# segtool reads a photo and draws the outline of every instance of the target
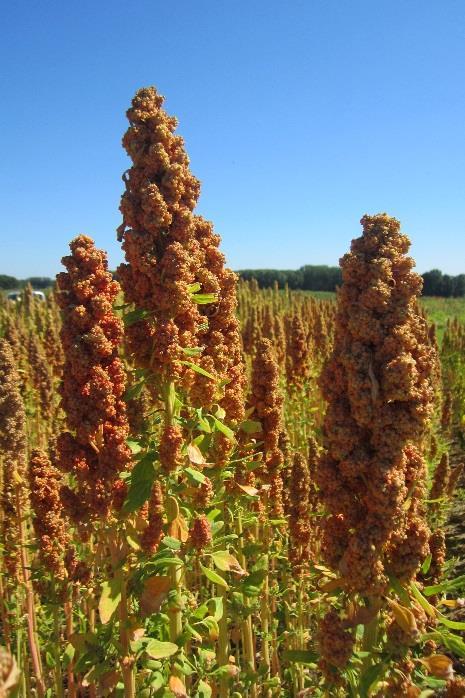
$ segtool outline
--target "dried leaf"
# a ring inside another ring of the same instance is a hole
[[[188,698],[187,691],[186,693],[186,688],[183,682],[179,677],[172,675],[169,679],[168,685],[170,690],[172,691],[176,698]]]
[[[189,530],[185,519],[182,514],[178,514],[178,515],[169,525],[168,530],[169,536],[177,539],[184,543],[188,540],[189,536]]]
[[[212,554],[212,558],[214,563],[221,571],[232,572],[240,576],[246,575],[246,573],[240,565],[236,558],[227,551],[218,551]]]
[[[255,497],[257,496],[259,491],[254,487],[247,485],[245,485],[237,484],[238,487],[249,496]]]
[[[143,617],[146,617],[160,610],[161,605],[167,596],[171,586],[171,582],[169,576],[152,576],[145,581],[140,600],[140,606]]]
[[[187,447],[187,452],[189,460],[194,464],[201,465],[205,463],[205,459],[202,453],[197,445],[191,442]]]
[[[439,679],[447,680],[451,680],[454,674],[453,663],[451,659],[445,655],[441,654],[438,654],[419,659],[427,669],[430,674]]]

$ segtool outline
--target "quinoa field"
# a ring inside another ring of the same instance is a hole
[[[125,260],[113,275],[108,269],[107,254],[83,233],[70,242],[54,287],[43,302],[26,287],[19,302],[0,300],[0,697],[75,698],[308,698],[456,698],[465,695],[465,474],[465,299],[421,298],[422,285],[399,221],[385,213],[363,216],[340,262],[344,281],[336,294],[314,294],[281,288],[259,289],[257,282],[240,282],[227,265],[214,225],[195,212],[201,185],[191,171],[183,142],[155,87],[138,90],[127,113],[129,125],[122,142],[132,162],[123,179],[118,236]]]

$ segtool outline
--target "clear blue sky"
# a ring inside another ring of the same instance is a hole
[[[412,251],[421,272],[436,266],[449,273],[465,272],[465,8],[464,0],[163,0],[83,0],[77,1],[17,0],[3,4],[0,52],[2,105],[0,194],[2,201],[0,272],[21,276],[56,274],[69,240],[83,231],[109,252],[112,267],[123,258],[114,234],[120,220],[118,205],[123,186],[120,176],[129,164],[120,144],[126,124],[125,112],[137,87],[154,84],[166,97],[166,109],[179,118],[194,173],[203,181],[199,212],[214,221],[232,268],[295,268],[309,262],[335,264],[359,231],[361,214],[385,211],[400,218],[413,243]]]

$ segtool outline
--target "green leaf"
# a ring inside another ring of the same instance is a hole
[[[156,472],[154,466],[155,453],[148,453],[137,462],[131,474],[129,491],[123,506],[123,513],[132,513],[138,509],[149,499],[155,478]]]
[[[211,698],[212,694],[212,689],[205,681],[201,680],[200,680],[198,685],[196,695],[195,693],[195,698]]]
[[[439,584],[435,585],[428,586],[423,589],[423,595],[428,596],[436,595],[436,594],[458,590],[465,587],[465,575],[462,575],[451,580],[447,580]]]
[[[195,624],[200,625],[205,627],[208,631],[211,639],[214,640],[219,637],[219,628],[217,620],[213,616],[209,615],[202,620]]]
[[[181,364],[186,366],[190,368],[192,370],[197,373],[213,380],[216,380],[216,377],[198,365],[188,361],[180,361]]]
[[[318,661],[319,655],[313,651],[307,650],[285,650],[283,653],[283,660],[290,663],[309,664],[313,664]]]
[[[432,556],[430,553],[425,559],[421,567],[421,570],[422,574],[427,574],[430,568],[432,560]]]
[[[431,618],[436,618],[436,610],[427,600],[422,594],[414,582],[410,583],[410,587],[416,599],[422,607]]]
[[[438,623],[440,623],[451,629],[458,630],[465,630],[465,622],[462,622],[450,620],[445,616],[439,613],[438,612],[437,617]]]
[[[151,673],[150,678],[150,687],[153,692],[157,693],[165,684],[165,679],[163,675],[158,671]]]
[[[136,323],[144,320],[151,316],[154,312],[144,309],[137,309],[132,311],[131,311],[123,316],[123,322],[126,328]]]
[[[214,521],[211,527],[212,536],[213,538],[222,530],[224,526],[224,522],[222,521]]]
[[[154,639],[153,639],[145,646],[145,651],[151,658],[156,659],[161,659],[169,657],[173,655],[179,651],[179,647],[175,643],[169,642],[164,642]]]
[[[179,550],[181,547],[181,541],[173,537],[169,536],[165,536],[162,540],[161,543],[172,550]]]
[[[184,347],[183,349],[182,347],[182,351],[185,355],[193,357],[201,355],[204,350],[204,347]]]
[[[142,392],[144,385],[145,381],[143,380],[129,386],[126,390],[124,394],[124,399],[127,401],[139,398]]]
[[[189,293],[191,294],[195,293],[201,289],[201,284],[198,282],[194,282],[196,283],[189,284],[187,288]]]
[[[250,573],[247,577],[247,582],[246,580],[247,585],[251,585],[257,587],[261,585],[265,579],[268,573],[267,570],[257,570]]]
[[[450,652],[460,657],[465,657],[465,643],[460,636],[455,635],[445,630],[437,631],[424,634],[421,639],[424,641],[431,639],[439,644],[443,644]]]
[[[213,597],[207,602],[209,607],[211,610],[211,615],[214,617],[216,621],[220,621],[223,616],[224,610],[223,597]]]
[[[236,441],[234,436],[234,432],[222,422],[215,417],[213,417],[214,423],[217,430],[224,434],[228,440],[232,442],[233,444]]]
[[[211,433],[212,429],[208,421],[202,414],[201,409],[196,410],[196,411],[198,422],[197,428],[202,431],[206,433]]]
[[[213,293],[206,293],[202,294],[196,293],[191,295],[191,299],[196,303],[201,305],[206,304],[214,303],[218,301],[218,295]]]
[[[200,563],[201,570],[207,578],[212,582],[225,589],[229,589],[229,585],[227,584],[226,580],[214,571],[204,566]]]
[[[206,476],[201,472],[191,467],[187,467],[183,470],[187,475],[189,479],[197,485],[199,484],[203,484],[206,480]]]
[[[397,578],[393,576],[389,576],[389,579],[391,587],[399,597],[402,602],[405,606],[410,607],[411,605],[410,599],[408,593],[404,588],[401,583]]]
[[[63,664],[63,668],[67,667],[74,657],[75,653],[75,649],[71,643],[68,643],[64,651],[63,656],[62,662]]]
[[[385,670],[385,666],[383,662],[380,662],[369,667],[364,671],[361,677],[360,682],[359,688],[360,694],[360,698],[369,698],[370,693],[371,693],[370,689],[375,686],[373,684],[377,683],[383,675]]]
[[[230,555],[228,551],[217,551],[212,554],[212,558],[214,563],[216,567],[222,571],[227,572],[230,570],[230,566],[229,561]]]
[[[258,433],[263,431],[261,422],[252,420],[247,420],[242,422],[240,426],[241,430],[248,434]]]
[[[103,582],[101,588],[101,594],[98,607],[99,609],[100,620],[104,625],[108,623],[121,602],[121,592],[122,582],[121,575],[117,574],[111,580]]]
[[[142,448],[140,444],[136,441],[132,440],[127,440],[126,442],[133,455],[135,455],[141,452]]]
[[[202,642],[202,637],[190,624],[186,623],[185,627],[188,634],[196,640],[200,642]]]
[[[219,419],[219,420],[223,420],[226,416],[226,412],[224,408],[219,405],[215,405],[213,410],[211,411],[215,414],[213,415]]]

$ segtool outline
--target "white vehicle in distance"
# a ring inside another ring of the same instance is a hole
[[[22,298],[22,291],[15,291],[7,294],[7,299],[13,302],[21,302]],[[45,295],[42,291],[33,290],[33,295],[36,299],[44,302],[46,300]]]

